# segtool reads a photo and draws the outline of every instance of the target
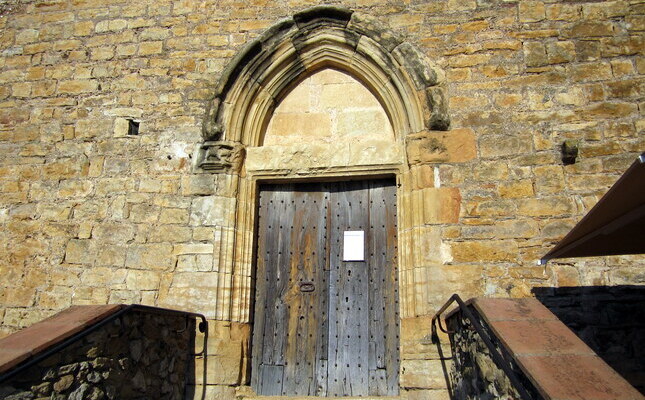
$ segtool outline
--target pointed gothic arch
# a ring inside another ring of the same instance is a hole
[[[447,130],[449,123],[443,89],[444,73],[412,45],[398,38],[375,19],[349,10],[327,6],[320,6],[303,11],[272,26],[259,38],[251,42],[230,62],[216,86],[215,95],[209,105],[203,128],[204,141],[235,142],[247,147],[262,145],[262,134],[274,108],[291,88],[301,80],[319,70],[331,67],[349,73],[371,90],[382,104],[390,119],[397,138],[425,130]]]
[[[194,167],[196,173],[218,173],[226,177],[233,201],[228,204],[228,215],[234,215],[233,226],[222,227],[215,316],[219,319],[248,322],[250,318],[255,210],[254,204],[258,180],[288,178],[277,172],[266,175],[249,173],[247,152],[262,146],[265,131],[273,112],[282,99],[302,80],[323,69],[332,68],[345,72],[355,78],[371,91],[381,104],[391,122],[401,159],[377,169],[344,167],[355,176],[375,174],[398,174],[407,163],[404,144],[408,135],[433,130],[448,130],[449,122],[443,86],[444,73],[411,44],[403,41],[373,18],[350,10],[328,6],[309,8],[277,23],[238,53],[226,68],[216,86],[214,98],[209,102],[203,126],[203,142],[197,150]],[[337,170],[335,176],[341,176],[343,170]]]

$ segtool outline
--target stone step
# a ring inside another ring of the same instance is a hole
[[[251,388],[246,386],[238,387],[236,391],[236,400],[322,400],[326,399],[343,400],[403,400],[404,398],[400,396],[353,396],[331,397],[309,396],[263,396],[255,394]]]
[[[307,396],[265,396],[254,395],[250,396],[237,396],[236,399],[241,400],[322,400],[326,399],[343,400],[403,400],[402,396],[366,396],[362,397],[358,396],[346,397],[329,397]]]

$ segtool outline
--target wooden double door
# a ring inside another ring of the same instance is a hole
[[[262,185],[260,189],[256,287],[252,357],[252,385],[257,394],[294,396],[299,395],[335,396],[398,395],[399,333],[396,222],[396,187],[393,180],[349,181],[348,182]]]

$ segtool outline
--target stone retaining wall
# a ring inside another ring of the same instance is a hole
[[[191,354],[194,347],[195,320],[181,317],[134,312],[130,312],[40,362],[0,385],[0,398],[8,400],[47,399],[88,399],[92,400],[150,398],[184,400],[188,374],[194,370],[194,358]]]
[[[480,336],[475,330],[469,320],[459,312],[447,319],[447,328],[455,333],[450,336],[453,359],[449,368],[451,399],[458,400],[491,400],[496,399],[509,400],[522,398],[502,368],[495,363],[488,348]],[[516,373],[526,391],[531,395],[533,400],[542,399],[537,391],[524,375],[513,359],[500,344],[498,338],[491,334],[484,320],[477,316],[479,323],[484,327],[486,334],[492,341],[496,350],[503,356],[506,366]]]

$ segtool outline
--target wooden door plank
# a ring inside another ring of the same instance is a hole
[[[371,236],[373,246],[370,252],[371,271],[370,280],[370,310],[371,314],[370,339],[374,343],[369,347],[376,353],[369,359],[374,362],[370,365],[370,395],[398,395],[398,337],[399,333],[398,306],[398,294],[396,278],[397,269],[396,265],[396,188],[392,181],[375,181],[370,183],[370,227],[373,231]]]
[[[371,371],[380,368],[385,368],[384,356],[385,336],[386,335],[385,324],[386,317],[385,312],[385,283],[386,275],[385,271],[387,267],[386,260],[386,233],[385,229],[386,207],[383,192],[383,187],[378,185],[372,184],[370,190],[370,228],[371,232],[370,261],[370,309],[371,313],[370,320],[370,341],[374,341],[374,349],[376,353],[374,356],[375,364],[370,366]]]
[[[330,289],[330,322],[328,375],[328,395],[340,396],[345,395],[361,396],[368,394],[368,359],[369,354],[368,343],[368,286],[367,265],[366,261],[358,262],[342,261],[344,231],[352,230],[366,230],[368,222],[367,191],[364,182],[337,183],[337,190],[333,190],[331,195],[332,217],[330,239],[333,251],[331,256],[332,264],[330,278],[332,282]]]
[[[329,230],[330,200],[329,186],[326,184],[321,184],[321,194],[320,198],[322,217],[319,235],[318,236],[317,255],[320,267],[316,272],[316,290],[319,290],[317,309],[317,317],[316,348],[315,363],[316,361],[315,374],[315,389],[312,394],[319,396],[327,396],[327,383],[328,365],[327,361],[328,353],[328,326],[329,278],[329,261],[328,234]]]
[[[261,366],[261,371],[260,382],[261,380],[260,392],[264,395],[270,396],[275,395],[282,395],[282,388],[283,366],[269,365],[265,364]]]
[[[390,395],[388,387],[387,374],[386,369],[377,369],[369,371],[370,387],[370,396],[385,396]]]
[[[319,273],[323,270],[324,248],[320,249],[320,242],[324,241],[325,221],[323,198],[320,184],[298,186],[294,193],[294,205],[295,209],[290,252],[292,256],[289,291],[287,301],[290,307],[287,348],[283,395],[313,395],[318,391],[317,372],[317,351],[320,299],[327,293],[323,288]],[[305,285],[305,292],[300,288]]]
[[[289,253],[291,242],[291,225],[294,211],[291,205],[291,197],[292,185],[280,185],[280,191],[276,191],[276,211],[278,224],[269,229],[271,232],[278,235],[277,242],[278,251],[275,260],[275,276],[269,278],[274,280],[275,284],[275,289],[273,301],[268,305],[274,307],[274,322],[272,331],[268,333],[273,335],[273,343],[272,348],[267,349],[265,363],[272,365],[285,365],[286,360],[285,356],[289,313],[288,308],[288,304],[285,298],[288,294],[291,257]]]
[[[266,306],[266,293],[267,287],[266,266],[268,255],[266,235],[267,229],[268,208],[270,193],[261,188],[259,192],[258,223],[258,237],[257,260],[255,279],[255,310],[253,316],[254,323],[253,328],[251,383],[252,388],[258,393],[261,393],[260,386],[261,355],[264,342],[264,337]]]
[[[385,347],[386,355],[386,367],[388,395],[398,395],[399,391],[399,375],[400,359],[399,339],[400,331],[398,279],[398,249],[397,240],[396,187],[392,185],[387,187],[384,193],[386,208],[386,251],[387,256],[386,263],[387,267],[386,271],[385,290],[386,323],[385,330],[387,331]]]

